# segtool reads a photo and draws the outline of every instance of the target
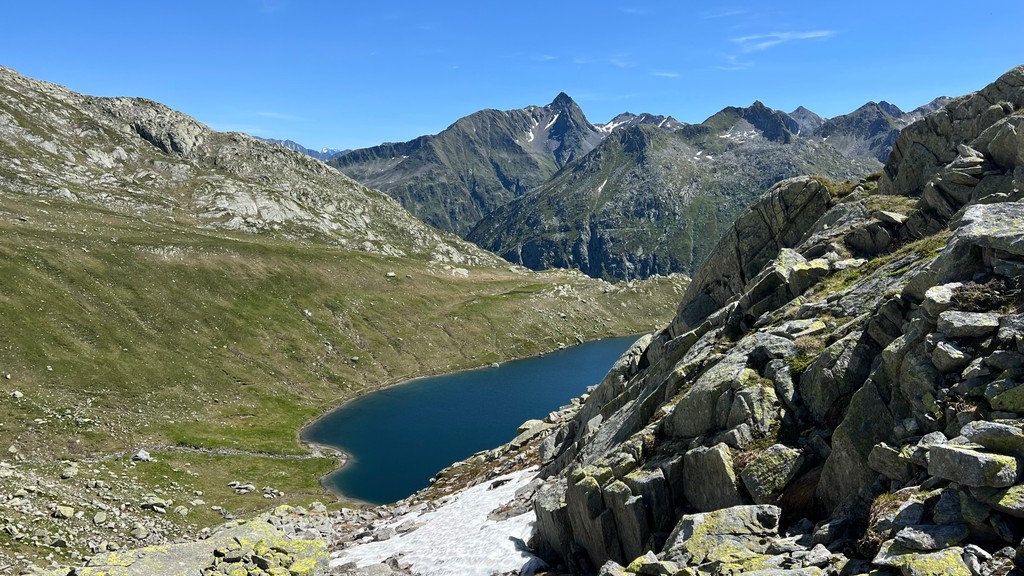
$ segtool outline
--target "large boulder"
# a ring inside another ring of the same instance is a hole
[[[725,444],[718,444],[709,448],[699,447],[685,453],[684,476],[684,492],[687,500],[697,509],[703,511],[714,510],[742,504],[743,499],[739,491],[739,482],[733,466],[730,450]]]
[[[1014,485],[1020,477],[1020,464],[1017,459],[1011,456],[980,451],[966,446],[944,444],[930,447],[928,462],[928,473],[966,486],[979,487],[1003,488]]]
[[[800,451],[781,444],[776,444],[766,449],[752,460],[740,473],[740,477],[755,503],[760,504],[775,504],[785,488],[795,477],[804,461]]]
[[[701,514],[683,515],[666,542],[663,553],[665,559],[687,565],[694,566],[713,561],[732,560],[739,556],[749,556],[764,553],[770,544],[769,538],[778,534],[781,509],[771,505],[738,506]]]

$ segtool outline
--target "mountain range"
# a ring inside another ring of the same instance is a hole
[[[458,234],[514,262],[533,268],[575,267],[594,277],[625,279],[675,272],[693,272],[727,221],[777,179],[805,173],[841,180],[878,170],[902,127],[944,102],[940,99],[908,114],[887,103],[870,103],[851,113],[826,120],[803,106],[788,114],[756,102],[748,107],[727,107],[699,124],[689,125],[670,116],[624,113],[605,124],[590,124],[578,105],[563,92],[550,105],[507,111],[485,110],[465,117],[437,135],[343,153],[330,160],[330,164],[363,183],[386,192],[427,223]]]
[[[318,150],[307,148],[296,142],[291,140],[287,140],[264,138],[259,138],[269,143],[282,146],[289,149],[323,161],[326,161],[335,156],[348,151],[339,149],[327,148],[322,148]]]
[[[691,272],[705,259],[711,247],[737,215],[775,181],[810,172],[841,181],[869,171],[872,166],[850,160],[819,140],[795,138],[799,127],[789,116],[756,103],[748,108],[727,108],[701,124],[674,131],[659,130],[653,125],[641,125],[616,130],[588,155],[560,171],[551,180],[485,216],[465,237],[509,260],[534,269],[575,267],[596,278],[639,278],[682,271]]]

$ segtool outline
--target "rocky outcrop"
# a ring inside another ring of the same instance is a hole
[[[865,180],[848,193],[807,177],[779,183],[740,217],[695,276],[674,320],[631,354],[589,397],[575,419],[543,454],[546,481],[535,504],[541,550],[577,574],[1006,574],[1024,548],[1024,461],[1024,234],[1022,105],[1024,68],[1017,68],[977,94],[957,100],[906,130],[880,181]]]
[[[200,541],[141,548],[130,550],[97,554],[80,568],[37,571],[32,573],[48,576],[64,576],[71,574],[86,576],[151,576],[157,574],[169,576],[189,576],[195,574],[230,574],[234,575],[285,574],[296,576],[318,576],[327,573],[329,559],[323,533],[307,531],[313,522],[327,515],[322,505],[317,505],[320,511],[308,517],[306,511],[283,506],[259,519],[225,525]],[[299,536],[295,527],[300,525],[308,539]]]
[[[759,274],[766,264],[775,259],[781,249],[795,246],[808,228],[825,214],[832,201],[827,187],[819,181],[804,177],[784,181],[777,184],[763,197],[740,216],[720,240],[709,256],[708,261],[715,264],[702,266],[694,276],[668,335],[675,337],[699,326],[711,314],[740,294],[749,281]],[[789,268],[782,270],[782,277],[772,276],[772,281],[779,285],[787,284]],[[759,291],[766,291],[767,287],[759,287]],[[776,274],[775,269],[767,274]]]
[[[99,207],[179,225],[258,233],[292,239],[316,239],[336,246],[389,256],[420,255],[445,265],[497,264],[499,260],[470,244],[426,226],[385,195],[365,187],[315,159],[244,134],[216,132],[187,115],[145,98],[104,98],[81,95],[58,86],[27,78],[0,66],[0,82],[5,94],[0,106],[0,156],[4,159],[0,182],[9,191],[45,198],[88,202]]]

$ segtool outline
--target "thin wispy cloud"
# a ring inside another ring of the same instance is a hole
[[[638,16],[646,15],[648,11],[643,9],[634,7],[625,7],[621,8],[621,12],[631,15]]]
[[[573,63],[579,65],[584,65],[589,64],[593,61],[589,58],[583,57],[576,57],[572,59]]]
[[[533,57],[534,60],[538,62],[547,62],[559,59],[558,57],[553,55],[547,54],[539,55]]]
[[[723,57],[726,63],[717,66],[714,68],[725,71],[738,71],[748,69],[753,66],[753,62],[740,61],[738,57],[733,55],[727,55]]]
[[[305,121],[305,118],[304,118],[290,114],[270,111],[255,112],[255,116],[277,120],[292,121]]]
[[[677,72],[667,71],[656,71],[652,73],[653,76],[667,78],[677,78],[681,75]]]
[[[619,68],[632,68],[636,66],[635,62],[634,62],[626,55],[616,55],[609,58],[608,62],[612,65]]]
[[[789,42],[801,40],[820,39],[824,39],[835,35],[835,31],[819,30],[821,31],[799,32],[786,32],[750,35],[741,37],[733,38],[732,41],[740,46],[741,51],[745,53],[762,51]]]
[[[726,11],[711,12],[702,14],[701,17],[703,19],[715,19],[739,16],[747,13],[747,10],[724,10]]]

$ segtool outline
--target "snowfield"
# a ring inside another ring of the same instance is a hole
[[[412,512],[392,520],[388,525],[393,528],[407,522],[421,524],[418,529],[383,541],[360,544],[332,554],[331,567],[354,562],[360,567],[381,563],[392,557],[400,556],[399,563],[410,566],[414,574],[445,576],[490,576],[496,574],[517,573],[527,576],[546,566],[544,562],[532,554],[526,546],[534,531],[535,517],[532,510],[500,522],[487,519],[490,513],[513,500],[516,491],[530,482],[538,471],[535,467],[492,479],[448,497],[436,510],[428,512]]]

